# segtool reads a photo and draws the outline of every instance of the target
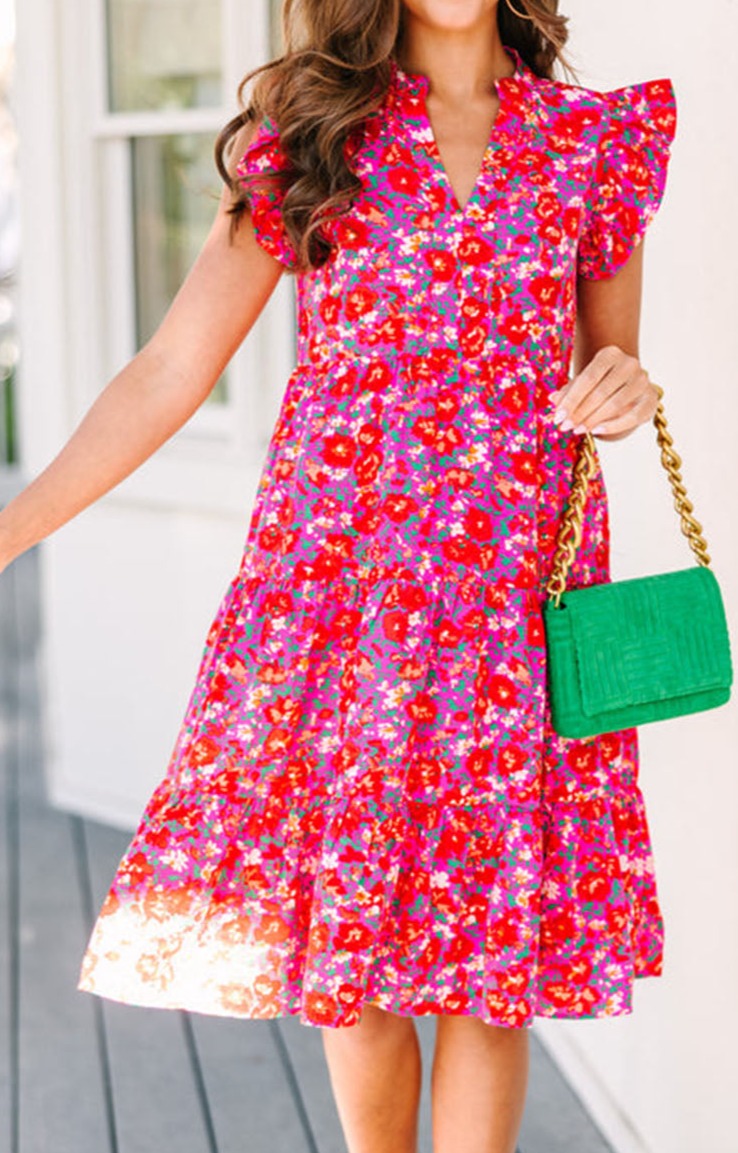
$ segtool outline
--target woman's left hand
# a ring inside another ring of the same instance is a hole
[[[551,400],[557,405],[553,420],[562,431],[587,432],[604,440],[619,440],[630,434],[639,426],[652,420],[658,406],[659,390],[650,380],[637,357],[627,354],[617,346],[611,345],[599,349],[586,366],[561,389],[551,393]]]

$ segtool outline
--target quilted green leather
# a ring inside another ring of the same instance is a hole
[[[553,728],[562,736],[576,738],[590,736],[716,707],[729,700],[733,676],[728,629],[720,588],[712,570],[696,564],[687,569],[623,581],[610,582],[564,591],[558,609],[552,600],[544,600],[542,608],[546,636],[548,688]]]

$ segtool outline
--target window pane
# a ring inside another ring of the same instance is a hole
[[[221,46],[221,0],[108,0],[109,100],[112,111],[154,110],[218,106],[222,103]]]
[[[209,133],[137,138],[132,141],[136,270],[137,334],[139,348],[153,335],[202,246],[212,223],[218,203],[218,192],[214,184],[213,141]],[[221,403],[227,401],[227,387],[223,378],[210,396],[212,402]]]

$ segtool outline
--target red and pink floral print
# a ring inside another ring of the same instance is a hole
[[[391,88],[349,153],[363,187],[346,214],[324,226],[335,248],[324,267],[297,276],[298,354],[268,451],[240,566],[218,610],[168,771],[151,798],[104,902],[84,959],[79,988],[124,1002],[254,1018],[296,1014],[307,1025],[347,1026],[358,1021],[366,1001],[402,1014],[463,1013],[506,1026],[529,1026],[536,1017],[601,1017],[631,1013],[633,980],[662,972],[663,928],[633,729],[585,740],[560,739],[549,726],[541,605],[577,438],[554,425],[549,394],[569,377],[576,313],[576,277],[607,278],[625,263],[660,205],[677,117],[671,81],[649,81],[602,93],[539,77],[509,48],[516,72],[496,83],[501,103],[475,187],[465,206],[456,202],[426,112],[427,78],[393,67]],[[572,575],[573,585],[609,580],[608,502],[599,470],[589,492],[584,537]],[[273,185],[253,195],[252,216],[259,243],[289,270],[295,261]],[[278,171],[283,164],[276,128],[266,121],[243,157],[241,173]]]

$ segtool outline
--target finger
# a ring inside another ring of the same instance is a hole
[[[615,346],[606,346],[599,350],[583,369],[561,390],[554,419],[564,419],[570,416],[572,412],[586,395],[615,367],[624,355],[620,349]]]
[[[658,406],[659,398],[658,393],[649,380],[647,388],[636,396],[628,408],[609,413],[604,411],[589,422],[588,430],[594,435],[611,432],[613,423],[622,418],[627,419],[632,418],[635,422],[634,427],[652,421]]]
[[[647,386],[648,380],[645,371],[641,370],[634,376],[621,381],[620,387],[615,387],[618,381],[612,373],[614,390],[607,395],[602,395],[599,387],[583,402],[578,412],[569,417],[575,422],[576,431],[591,430],[592,426],[616,418],[636,406],[641,406],[648,398]]]
[[[572,404],[571,399],[566,402],[567,418],[562,425],[562,430],[573,428],[578,431],[597,414],[597,410],[612,398],[617,397],[617,402],[630,400],[634,389],[641,392],[648,378],[636,356],[627,356],[622,352],[617,363],[613,365],[608,373],[576,404]],[[624,389],[629,389],[625,399],[622,394]],[[558,424],[558,418],[556,414],[553,418]]]
[[[587,423],[596,422],[604,405],[613,402],[619,407],[623,404],[623,391],[633,383],[629,375],[630,367],[617,365],[575,406],[568,405],[568,416],[560,425],[562,431],[573,429],[578,432],[586,430]],[[612,411],[607,415],[613,415]],[[558,423],[555,415],[554,420]]]

